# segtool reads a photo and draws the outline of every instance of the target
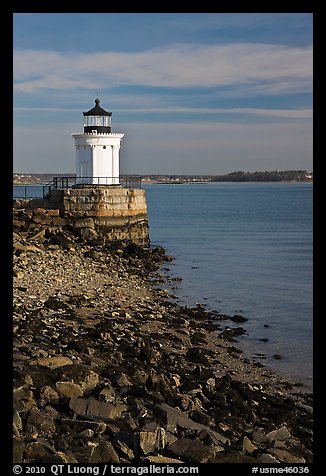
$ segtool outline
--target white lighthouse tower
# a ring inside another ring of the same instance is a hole
[[[119,159],[120,143],[125,134],[111,132],[111,119],[112,113],[107,111],[100,107],[100,100],[96,98],[94,107],[87,112],[83,112],[84,118],[84,132],[72,134],[74,138],[76,150],[76,183],[83,184],[112,185],[120,185],[119,172]]]

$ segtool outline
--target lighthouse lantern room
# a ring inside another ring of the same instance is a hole
[[[119,158],[120,144],[124,134],[111,132],[111,119],[112,113],[105,110],[100,106],[100,100],[95,98],[95,107],[84,113],[84,132],[72,134],[74,138],[76,150],[76,184],[120,185],[119,170]]]

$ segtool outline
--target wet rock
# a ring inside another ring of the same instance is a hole
[[[237,314],[229,318],[234,322],[239,323],[247,322],[248,320],[249,319],[241,315]]]
[[[187,350],[186,357],[189,361],[199,363],[207,364],[207,355],[205,349],[204,349],[200,347],[192,347]]]

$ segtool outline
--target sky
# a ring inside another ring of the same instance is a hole
[[[14,79],[13,166],[14,173],[75,173],[75,146],[71,134],[83,131],[83,112],[93,108],[96,96],[101,100],[101,106],[112,113],[112,132],[124,132],[120,152],[120,169],[123,174],[190,174],[216,175],[238,171],[293,170],[313,171],[313,112],[312,107],[313,71],[313,13],[14,13],[13,18],[13,75]]]

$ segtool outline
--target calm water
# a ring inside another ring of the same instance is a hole
[[[311,388],[313,367],[312,310],[313,283],[312,278],[312,184],[276,183],[213,183],[209,184],[161,185],[145,185],[146,189],[151,242],[162,245],[176,260],[168,265],[173,276],[180,276],[184,279],[178,286],[176,293],[181,303],[190,305],[199,302],[214,310],[229,314],[241,313],[249,319],[244,325],[248,335],[241,338],[241,347],[253,358],[257,352],[265,354],[265,359],[255,358],[276,371],[295,378]],[[282,355],[282,360],[273,359],[274,354]],[[259,340],[268,339],[267,343]]]
[[[181,276],[183,281],[177,283],[178,302],[190,305],[200,302],[210,309],[229,314],[241,313],[249,319],[244,325],[248,333],[240,339],[240,345],[249,356],[254,357],[256,353],[265,355],[265,360],[257,359],[272,369],[295,378],[311,388],[313,368],[312,308],[313,304],[312,257],[312,184],[248,183],[213,183],[209,184],[165,185],[143,185],[146,190],[151,243],[165,247],[168,254],[177,258],[171,263],[167,263],[171,276]],[[42,187],[36,186],[27,191],[27,196],[42,196]],[[22,196],[22,190],[14,188],[14,196]],[[281,354],[282,360],[274,360],[273,354]],[[261,342],[262,337],[269,342]]]

